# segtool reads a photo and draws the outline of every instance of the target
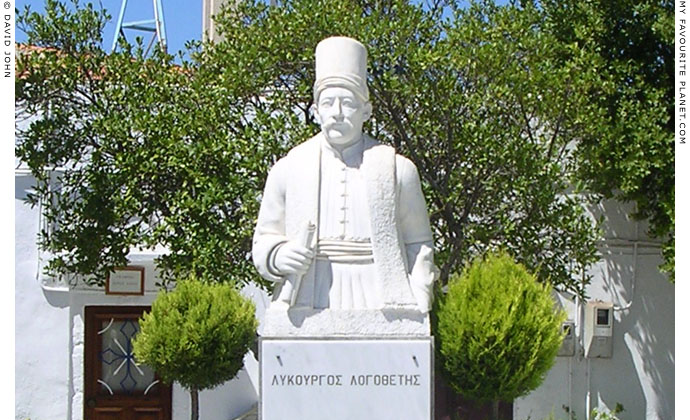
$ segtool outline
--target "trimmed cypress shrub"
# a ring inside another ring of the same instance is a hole
[[[453,389],[466,397],[483,402],[487,402],[510,401],[529,392],[539,386],[554,362],[563,337],[560,326],[566,317],[565,312],[556,308],[550,285],[537,283],[536,277],[503,252],[478,258],[459,275],[452,276],[449,282],[447,294],[440,298],[437,311],[437,332],[439,355],[443,371]]]

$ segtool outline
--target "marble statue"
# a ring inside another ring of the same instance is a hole
[[[312,112],[322,131],[294,148],[274,165],[267,178],[253,243],[253,260],[261,276],[276,283],[271,308],[300,308],[341,310],[392,309],[416,310],[425,315],[431,307],[433,283],[439,273],[433,262],[433,244],[428,215],[415,165],[389,146],[383,145],[362,132],[363,123],[371,116],[372,107],[366,82],[367,51],[360,42],[344,36],[323,39],[316,47],[316,76]]]

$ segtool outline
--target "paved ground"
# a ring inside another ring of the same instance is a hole
[[[244,414],[232,420],[258,420],[258,407],[256,404],[254,407]]]

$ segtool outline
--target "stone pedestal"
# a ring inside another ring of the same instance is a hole
[[[432,337],[407,338],[375,337],[363,338],[262,338],[260,344],[261,373],[261,397],[259,413],[261,420],[382,420],[386,419],[405,420],[429,420],[433,418],[433,348]]]
[[[283,309],[273,307],[266,311],[260,332],[260,420],[380,420],[384,419],[409,420],[433,419],[433,340],[430,334],[429,315],[412,309],[368,310],[321,310],[302,308]]]
[[[421,337],[430,335],[430,322],[428,314],[424,314],[414,309],[391,309],[375,310],[371,309],[343,310],[292,308],[288,310],[283,309],[269,308],[265,314],[260,333],[262,337],[405,337]]]

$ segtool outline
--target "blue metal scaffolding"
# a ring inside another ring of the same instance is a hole
[[[157,40],[161,49],[167,52],[167,41],[162,4],[162,0],[152,0],[154,17],[153,19],[124,22],[125,13],[128,0],[122,0],[120,12],[117,22],[111,50],[111,52],[115,50],[121,37],[127,40],[125,30],[133,30],[153,33],[153,34],[144,54],[147,56],[153,44]]]

